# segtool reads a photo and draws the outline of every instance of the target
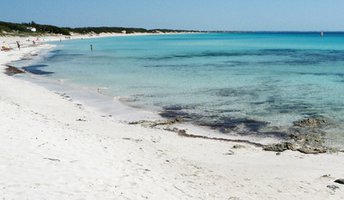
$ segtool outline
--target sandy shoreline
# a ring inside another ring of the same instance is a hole
[[[341,199],[344,195],[344,186],[333,182],[339,178],[344,178],[344,157],[343,153],[334,154],[306,155],[295,152],[287,151],[279,155],[272,152],[265,152],[261,149],[247,144],[239,144],[231,142],[206,140],[199,138],[186,138],[167,131],[145,128],[139,125],[127,125],[81,102],[57,94],[41,86],[0,73],[0,108],[1,114],[0,143],[0,196],[4,199]],[[0,71],[5,69],[4,64],[17,60],[27,54],[33,54],[53,47],[48,44],[29,46],[30,40],[23,47],[20,51],[16,49],[8,52],[0,52]],[[0,38],[11,45],[20,38]],[[59,37],[49,37],[43,41],[59,40]]]

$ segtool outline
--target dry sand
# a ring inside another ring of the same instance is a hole
[[[0,153],[0,200],[20,199],[103,199],[224,199],[229,200],[266,199],[301,199],[305,200],[344,199],[344,186],[333,182],[338,178],[344,178],[344,153],[334,154],[306,155],[296,152],[287,151],[279,155],[245,144],[240,148],[232,148],[237,143],[181,137],[171,132],[122,123],[81,102],[69,99],[34,83],[8,76],[2,73],[5,68],[4,64],[16,60],[29,53],[37,53],[41,50],[51,48],[48,43],[33,47],[27,47],[28,41],[20,51],[16,49],[8,52],[0,52]],[[0,42],[5,41],[14,46],[16,40],[23,40],[23,38],[0,38]],[[58,37],[48,37],[44,41],[60,39]]]

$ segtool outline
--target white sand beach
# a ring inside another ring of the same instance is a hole
[[[299,199],[305,200],[344,199],[344,185],[334,183],[335,179],[344,178],[344,153],[308,155],[297,152],[287,151],[277,155],[273,152],[268,152],[248,144],[182,137],[172,132],[126,124],[91,107],[82,102],[67,98],[36,84],[4,74],[7,63],[19,59],[27,54],[39,53],[40,50],[53,48],[52,45],[43,43],[37,46],[28,46],[33,43],[26,38],[0,37],[0,43],[6,43],[15,49],[7,52],[0,51],[0,153],[0,199],[5,200],[36,199],[103,199],[217,199],[236,200]],[[40,41],[59,40],[59,37],[52,37],[40,38]],[[18,39],[23,45],[21,50],[17,50],[15,44]]]

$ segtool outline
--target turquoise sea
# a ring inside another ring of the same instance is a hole
[[[292,132],[293,122],[308,118],[326,118],[327,125],[316,131],[325,134],[330,144],[344,144],[344,33],[325,33],[325,37],[320,37],[320,33],[209,33],[207,34],[190,34],[135,36],[63,41],[54,43],[58,47],[33,66],[23,66],[28,70],[55,79],[63,79],[67,83],[77,84],[101,89],[103,93],[119,97],[129,105],[138,106],[159,111],[161,116],[169,118],[180,117],[187,121],[197,125],[211,127],[225,134],[255,135],[273,137],[285,137]],[[90,52],[90,44],[94,46]]]

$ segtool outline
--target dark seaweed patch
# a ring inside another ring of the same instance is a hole
[[[259,51],[263,54],[278,55],[294,54],[300,52],[300,50],[294,49],[263,49]]]
[[[305,59],[293,59],[277,61],[267,61],[253,62],[250,64],[255,64],[267,66],[267,65],[270,66],[270,65],[275,66],[286,65],[288,66],[293,65],[315,65],[320,63],[324,61],[322,60],[316,60],[310,59],[312,60],[307,60],[307,58]]]
[[[286,102],[280,101],[277,103],[271,103],[267,104],[270,106],[266,109],[266,111],[274,113],[278,112],[279,113],[307,113],[314,112],[313,107],[311,104],[309,104],[302,102],[294,102],[290,101]]]
[[[188,120],[198,118],[196,115],[193,115],[185,111],[182,110],[190,108],[194,108],[193,106],[189,106],[173,105],[169,105],[171,106],[166,106],[162,108],[164,109],[163,111],[159,113],[162,117],[170,119],[175,118],[181,118],[184,120]]]
[[[210,64],[203,64],[203,66],[210,67],[236,67],[245,65],[249,65],[250,64],[249,62],[241,61],[225,61],[224,63]]]
[[[268,102],[263,101],[260,101],[258,102],[252,102],[249,104],[254,105],[262,105]]]
[[[48,75],[53,73],[54,72],[44,71],[39,68],[43,68],[48,66],[49,65],[45,65],[41,64],[42,65],[33,65],[25,67],[23,67],[24,70],[29,72],[33,74],[42,75]]]
[[[60,53],[55,53],[50,55],[46,57],[45,56],[45,60],[51,62],[64,61],[68,60],[73,59],[76,57],[80,57],[85,55],[83,54],[76,54]]]
[[[256,120],[245,118],[234,118],[224,117],[222,118],[217,119],[219,120],[208,122],[198,122],[198,125],[210,127],[211,128],[219,131],[225,134],[230,132],[232,131],[238,134],[243,135],[253,135],[261,137],[267,136],[272,137],[280,138],[281,139],[287,139],[289,134],[283,131],[263,131],[261,130],[269,125],[269,123],[268,122]]]
[[[170,107],[165,107],[164,111],[160,113],[160,116],[170,119],[180,118],[184,120],[192,121],[199,125],[204,126],[210,127],[210,128],[218,130],[223,133],[227,133],[232,130],[233,130],[239,134],[256,134],[260,136],[261,132],[260,130],[270,124],[267,122],[244,118],[217,117],[216,115],[212,116],[200,116],[196,114],[193,114],[183,111],[183,107],[179,106],[168,106]],[[242,130],[238,130],[241,125],[245,128]]]
[[[179,111],[183,109],[183,106],[179,105],[169,105],[171,106],[167,106],[163,107],[164,110],[177,111]]]
[[[163,64],[149,65],[145,65],[142,67],[149,68],[182,68],[199,67],[214,67],[218,68],[235,67],[249,64],[249,62],[233,61],[227,61],[223,63],[216,63],[198,64]]]
[[[251,64],[272,65],[312,65],[322,63],[331,62],[335,62],[344,61],[344,51],[337,50],[308,50],[286,49],[261,49],[263,50],[239,51],[208,51],[196,53],[174,54],[166,56],[154,56],[141,58],[147,60],[157,60],[184,59],[200,58],[217,57],[233,57],[254,56],[263,57],[268,56],[283,57],[275,61],[251,62]],[[236,66],[246,64],[250,63],[240,62],[240,61],[236,63],[232,61],[228,61],[231,65]]]
[[[198,91],[204,94],[204,93],[208,93],[209,95],[213,95],[221,97],[239,97],[248,96],[252,98],[258,98],[259,96],[259,92],[264,89],[263,88],[259,89],[255,89],[247,87],[242,87],[238,88],[226,88],[212,89],[200,91]]]
[[[220,114],[224,114],[236,112],[240,112],[242,110],[236,109],[220,109],[215,111]]]
[[[182,111],[166,110],[163,111],[158,114],[162,117],[170,119],[180,118],[184,120],[188,120],[193,118],[191,116],[189,113]]]
[[[226,97],[239,97],[246,96],[257,97],[258,95],[257,93],[252,90],[238,89],[228,88],[224,88],[226,89],[220,89],[214,92],[217,96]]]
[[[253,133],[251,132],[257,133],[263,128],[267,126],[269,123],[267,122],[250,119],[244,118],[236,118],[222,117],[217,120],[212,122],[201,122],[200,125],[205,126],[211,127],[211,128],[219,130],[224,133],[228,132],[228,130],[234,130],[238,127],[242,125],[243,125],[248,132]]]
[[[337,76],[342,78],[343,76],[344,78],[344,73],[337,73],[325,72],[313,73],[309,72],[311,73],[303,72],[295,72],[294,74],[302,75],[306,75],[319,76]]]
[[[181,54],[170,55],[168,56],[144,57],[143,59],[148,60],[162,60],[179,59],[183,59],[196,58],[201,57],[199,58],[216,57],[226,57],[241,56],[250,55],[250,53],[234,52],[203,52],[199,53]]]
[[[240,111],[234,109],[220,110],[216,111],[216,115],[213,111],[204,110],[203,115],[193,113],[188,110],[189,106],[179,105],[171,105],[163,107],[165,108],[159,115],[163,117],[169,119],[174,119],[178,118],[184,121],[189,121],[197,125],[205,126],[218,131],[225,134],[233,132],[240,135],[252,135],[262,137],[266,136],[270,137],[274,137],[284,139],[288,137],[288,133],[281,131],[277,130],[267,131],[271,128],[268,128],[269,122],[263,121],[247,118],[241,118],[231,117],[229,113]],[[268,130],[265,130],[266,127]]]
[[[62,50],[61,49],[58,49],[50,51],[51,53],[56,54],[62,52]]]
[[[190,65],[146,65],[142,67],[149,68],[165,68],[163,67],[170,68],[177,68],[186,67],[190,67]]]

